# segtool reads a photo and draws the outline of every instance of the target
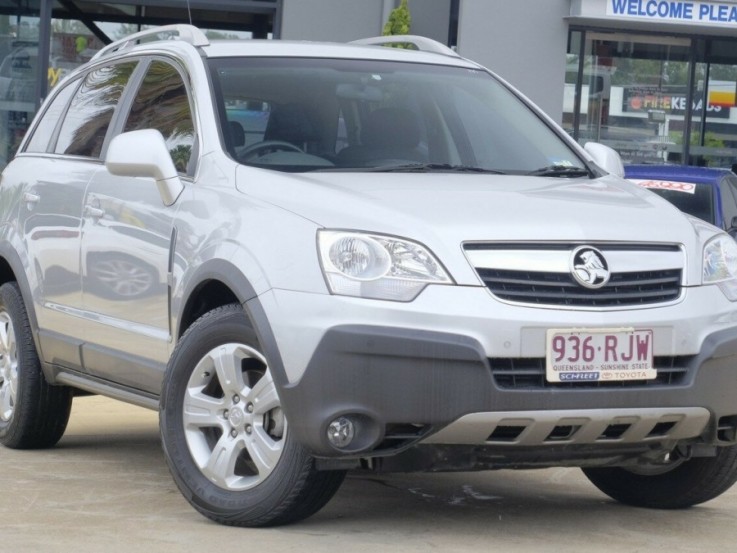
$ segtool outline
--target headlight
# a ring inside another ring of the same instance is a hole
[[[429,284],[452,284],[452,280],[430,251],[423,246],[408,240],[387,236],[355,232],[333,231],[318,231],[319,254],[323,271],[330,291],[334,294],[376,299],[403,301],[411,301]]]
[[[720,235],[706,243],[704,250],[703,265],[703,284],[718,284],[725,295],[730,301],[737,301],[737,243],[727,235]]]

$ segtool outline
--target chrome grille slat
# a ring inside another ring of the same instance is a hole
[[[544,274],[524,273],[524,277],[520,276],[504,276],[501,271],[496,271],[498,275],[484,277],[487,273],[495,270],[485,269],[479,269],[479,273],[484,279],[488,278],[498,284],[507,285],[548,286],[553,282],[558,286],[570,288],[580,288],[580,286],[573,281],[567,282],[559,278],[557,274],[553,273],[546,275]],[[636,285],[640,286],[663,285],[677,285],[679,281],[679,275],[664,275],[654,278],[643,278],[627,281],[622,278],[615,278],[610,280],[619,286],[631,286]],[[614,275],[617,277],[621,277],[624,275]]]
[[[582,242],[547,242],[543,244],[532,242],[499,242],[495,243],[481,242],[469,242],[464,245],[464,249],[468,251],[479,250],[487,250],[491,248],[498,250],[508,250],[521,251],[523,250],[534,251],[540,250],[542,246],[547,250],[567,251],[585,243]],[[681,250],[678,245],[672,244],[650,243],[592,243],[603,252],[618,251],[632,251],[665,252],[677,253]]]
[[[576,293],[571,295],[571,299],[596,301],[609,300],[619,300],[634,299],[657,298],[664,296],[663,291],[637,291],[633,292],[593,293]],[[539,291],[535,290],[529,291],[518,291],[506,290],[500,293],[495,292],[495,294],[517,297],[532,298],[544,298],[557,299],[561,295],[552,291]]]

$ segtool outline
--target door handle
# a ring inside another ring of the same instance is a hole
[[[98,208],[88,204],[85,207],[85,214],[90,217],[98,219],[103,217],[105,214],[105,209]]]

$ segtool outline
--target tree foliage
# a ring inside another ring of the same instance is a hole
[[[384,26],[382,34],[383,36],[406,35],[410,33],[411,17],[408,5],[408,0],[401,0],[400,6],[392,10],[385,25]],[[411,48],[411,46],[407,44],[394,44],[391,46],[402,48]]]

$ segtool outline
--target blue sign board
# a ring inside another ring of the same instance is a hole
[[[607,0],[607,15],[628,18],[633,18],[663,21],[733,26],[737,29],[737,4],[728,2],[714,2],[675,0]]]

